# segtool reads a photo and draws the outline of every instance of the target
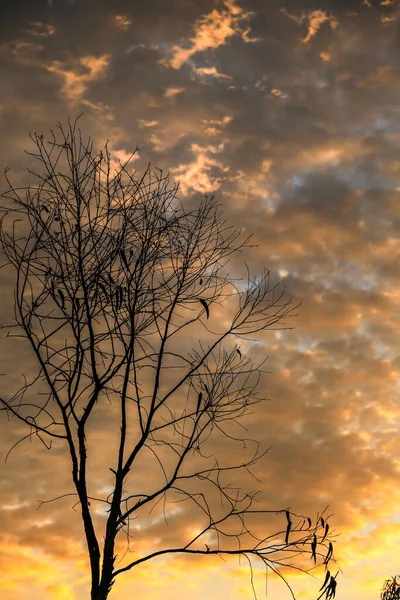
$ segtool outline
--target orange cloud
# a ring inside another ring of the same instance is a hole
[[[195,190],[202,193],[206,193],[217,190],[221,184],[221,179],[217,173],[226,172],[229,168],[213,157],[223,151],[223,144],[216,146],[211,145],[204,147],[197,144],[191,144],[191,151],[195,158],[192,162],[180,165],[170,170],[180,182],[180,188],[183,194],[187,194],[191,190]]]
[[[319,10],[315,10],[308,15],[308,31],[306,36],[303,40],[303,43],[307,43],[316,35],[322,24],[328,22],[333,30],[339,25],[337,19],[333,16],[328,16],[326,12]]]
[[[36,21],[30,23],[32,28],[25,31],[33,36],[42,37],[47,37],[55,35],[55,28],[53,25],[46,23]]]
[[[307,43],[317,34],[321,26],[325,23],[329,23],[332,29],[335,29],[338,25],[338,21],[336,17],[332,15],[328,15],[324,10],[317,10],[311,11],[307,14],[303,11],[300,16],[297,16],[288,12],[286,8],[281,8],[280,12],[299,25],[302,25],[306,21],[308,21],[308,32],[301,42]]]
[[[247,22],[252,13],[246,12],[239,7],[235,0],[224,1],[225,8],[215,9],[203,17],[197,20],[194,25],[194,36],[190,38],[190,48],[185,48],[178,46],[174,46],[173,50],[174,52],[173,56],[165,62],[175,69],[179,69],[190,57],[199,52],[203,52],[209,49],[215,49],[222,45],[225,45],[232,36],[239,35],[246,42],[252,42],[256,40],[249,37],[249,29]]]
[[[114,21],[115,19],[115,23],[116,27],[125,31],[129,29],[132,22],[127,16],[123,15],[116,15]]]
[[[89,84],[94,81],[100,78],[105,74],[109,64],[109,55],[97,56],[89,55],[80,58],[78,63],[71,68],[59,61],[55,61],[46,68],[49,72],[54,73],[62,78],[64,82],[60,92],[65,95],[66,99],[75,103],[82,100]]]

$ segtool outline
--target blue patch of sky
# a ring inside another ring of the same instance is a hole
[[[314,349],[315,345],[316,347],[316,342],[311,342],[307,343],[307,342],[303,340],[297,346],[298,353],[299,352],[304,353]]]
[[[384,519],[380,519],[376,521],[368,523],[359,533],[358,535],[362,537],[368,536],[374,529],[382,524],[391,523],[389,524],[396,523],[400,523],[400,512],[394,512],[389,516]]]
[[[376,340],[376,334],[371,332],[368,321],[366,320],[362,320],[357,327],[357,333],[370,339],[373,343],[373,347],[375,348],[376,354],[379,358],[384,358],[390,360],[395,359],[398,355],[398,348],[391,348],[381,342]],[[400,377],[396,385],[396,392],[400,394]]]
[[[302,187],[304,184],[305,177],[302,176],[298,174],[291,176],[291,183],[293,188]]]
[[[376,351],[379,356],[382,356],[386,354],[387,352],[387,348],[380,343],[378,342],[376,345]]]

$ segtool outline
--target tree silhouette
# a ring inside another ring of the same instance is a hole
[[[381,595],[381,600],[400,600],[400,576],[395,576],[387,580],[386,579]]]
[[[177,189],[161,171],[148,167],[140,177],[130,169],[130,160],[115,167],[107,144],[99,153],[91,140],[84,140],[76,121],[51,133],[50,142],[37,134],[30,134],[36,151],[27,153],[39,162],[40,172],[29,170],[36,183],[27,187],[14,187],[5,171],[9,189],[5,192],[0,240],[7,264],[15,270],[15,319],[8,334],[25,338],[37,360],[37,373],[9,398],[1,398],[2,410],[29,426],[29,434],[16,443],[36,435],[49,449],[53,443],[63,444],[71,457],[74,492],[80,506],[91,571],[91,600],[106,600],[118,575],[156,557],[169,554],[234,555],[247,558],[252,573],[254,559],[281,576],[288,586],[285,567],[308,571],[303,558],[311,559],[311,568],[320,563],[327,568],[334,555],[327,515],[305,518],[288,509],[264,510],[257,508],[257,491],[243,491],[235,482],[264,456],[256,441],[237,436],[239,422],[260,399],[256,389],[265,362],[255,365],[240,349],[238,343],[262,331],[283,326],[295,308],[280,284],[272,284],[269,271],[243,282],[230,276],[226,268],[231,256],[250,244],[226,223],[214,198],[209,196],[188,210],[177,197]],[[166,507],[175,502],[187,502],[199,522],[199,530],[189,538],[125,560],[122,567],[115,566],[117,538],[125,535],[128,551],[135,536],[132,521],[161,506],[168,526]],[[103,458],[113,477],[112,491],[107,497],[97,498],[89,491],[88,428],[99,405],[118,415],[116,455]],[[210,450],[212,440],[224,438],[227,444],[238,444],[237,460],[223,461]],[[136,475],[140,464],[158,463],[160,477],[138,491]],[[102,551],[92,507],[99,502],[107,508]],[[254,530],[262,515],[276,522],[273,533],[262,535]]]

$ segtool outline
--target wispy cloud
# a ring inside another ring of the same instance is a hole
[[[179,69],[192,56],[197,53],[211,49],[215,49],[228,43],[229,39],[236,35],[241,37],[245,43],[257,41],[249,36],[250,29],[248,23],[252,13],[244,11],[234,0],[225,1],[221,9],[215,9],[206,15],[197,20],[193,26],[194,34],[188,41],[188,47],[174,46],[172,57],[164,60],[165,62],[174,68]]]
[[[37,21],[36,21],[29,23],[30,27],[31,28],[24,30],[28,33],[34,36],[39,37],[46,37],[53,36],[56,32],[54,25]]]
[[[109,55],[98,56],[88,55],[82,57],[72,65],[58,61],[52,62],[47,68],[49,72],[54,73],[63,79],[63,84],[60,92],[70,101],[77,102],[83,98],[89,84],[94,81],[100,78],[106,73],[109,62]]]
[[[280,11],[290,19],[301,26],[304,22],[307,23],[308,29],[306,36],[302,40],[303,43],[308,43],[318,32],[321,26],[325,23],[329,23],[332,29],[334,29],[339,25],[337,18],[332,14],[329,15],[326,11],[320,10],[316,10],[305,13],[303,10],[299,16],[289,12],[286,8],[281,8]]]
[[[216,79],[227,80],[231,80],[232,78],[231,76],[221,73],[215,68],[217,67],[204,67],[202,68],[196,68],[194,69],[195,73],[201,76],[207,76],[212,77]]]
[[[127,31],[130,27],[132,25],[132,21],[127,16],[123,15],[116,15],[114,19],[115,25],[120,29]]]
[[[183,194],[187,194],[191,190],[203,193],[207,193],[218,190],[221,185],[221,174],[226,172],[230,169],[215,157],[223,151],[223,144],[216,146],[211,145],[204,147],[197,144],[192,144],[191,149],[194,159],[190,162],[174,167],[171,171],[180,182],[180,188]]]
[[[181,87],[169,87],[164,91],[164,95],[166,98],[170,98],[182,93],[183,92],[185,91],[185,88]]]

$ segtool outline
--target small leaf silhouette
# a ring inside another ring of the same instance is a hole
[[[319,590],[317,591],[320,591],[324,589],[328,583],[328,582],[330,578],[330,571],[328,570],[326,574],[326,576],[323,584]]]
[[[208,384],[204,384],[205,390],[206,390],[207,398],[205,401],[205,408],[207,409],[211,407],[212,403],[212,399],[210,395],[210,391],[207,385]]]
[[[204,308],[206,312],[207,320],[209,317],[209,309],[207,303],[204,299],[200,298],[198,299]]]
[[[49,209],[44,205],[42,205],[41,208],[41,210],[44,210],[47,214],[49,213]]]
[[[290,517],[290,512],[291,511],[287,510],[285,512],[287,520],[287,526],[285,538],[285,544],[287,545],[289,541],[289,536],[292,526],[292,521]]]
[[[129,266],[125,253],[123,249],[121,249],[120,254],[125,267],[129,272]]]
[[[325,525],[325,531],[323,536],[322,541],[324,541],[329,531],[329,525],[327,522]]]
[[[107,290],[105,286],[102,282],[98,281],[98,285],[106,296],[108,296]]]
[[[120,306],[120,296],[119,289],[118,286],[115,292],[115,296],[116,308],[118,310]]]
[[[335,577],[334,578],[331,574],[330,576],[330,580],[328,585],[326,587],[326,582],[325,584],[325,588],[324,590],[324,585],[319,591],[323,590],[319,597],[318,596],[317,600],[320,600],[325,594],[326,600],[330,600],[334,598],[336,594],[337,583],[336,579],[337,573]]]
[[[242,354],[239,348],[236,349],[236,350],[240,358],[242,358]]]
[[[322,516],[321,515],[320,519],[322,527],[326,526],[325,525],[325,522]]]
[[[308,526],[310,529],[312,525],[312,522],[310,518],[308,517],[307,516]]]
[[[336,593],[337,582],[335,578],[333,577],[332,576],[327,590],[327,594],[326,596],[327,600],[332,599],[335,597]]]
[[[324,560],[324,564],[328,564],[328,563],[332,556],[333,552],[333,547],[332,542],[329,542],[328,551],[326,556]]]
[[[62,308],[65,309],[65,298],[63,292],[59,289],[57,290],[61,300]]]
[[[202,397],[202,393],[201,391],[198,395],[198,398],[196,410],[196,415],[200,414],[199,413]]]
[[[203,280],[201,277],[199,283],[201,285],[203,284]]]
[[[315,533],[313,536],[313,540],[311,543],[312,559],[314,559],[314,564],[316,564],[316,557],[317,539]]]

